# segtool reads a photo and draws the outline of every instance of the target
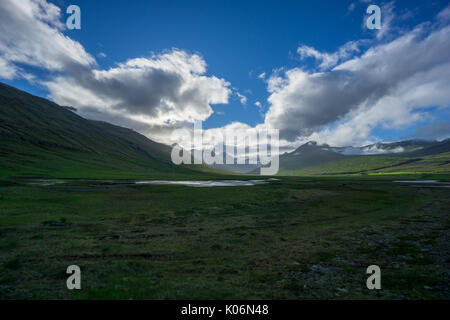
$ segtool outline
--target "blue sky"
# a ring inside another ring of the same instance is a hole
[[[289,105],[291,109],[296,107],[288,90],[289,85],[270,91],[270,80],[287,79],[287,71],[301,69],[309,75],[321,72],[332,74],[332,69],[341,63],[363,55],[370,48],[388,44],[407,34],[423,23],[433,24],[424,33],[423,38],[449,25],[445,17],[438,22],[437,17],[446,7],[448,1],[344,1],[121,1],[76,1],[55,0],[49,2],[61,9],[60,15],[51,17],[64,23],[68,15],[64,11],[71,3],[81,7],[81,30],[68,30],[62,27],[59,32],[79,44],[95,61],[94,70],[109,70],[130,59],[152,57],[172,52],[176,49],[189,55],[198,55],[207,66],[202,76],[224,79],[229,90],[225,104],[219,97],[216,103],[209,103],[212,113],[202,113],[205,128],[225,127],[234,121],[253,127],[267,122],[283,127],[283,119],[280,115],[281,104]],[[286,139],[291,143],[299,143],[313,138],[335,144],[362,143],[378,140],[394,140],[411,136],[421,127],[434,122],[441,123],[450,120],[447,97],[443,97],[435,106],[436,101],[422,102],[412,110],[408,99],[408,113],[403,113],[398,116],[418,115],[417,119],[406,122],[379,119],[370,126],[369,133],[357,133],[362,137],[341,140],[328,138],[324,131],[328,130],[328,134],[334,136],[333,129],[346,122],[358,106],[337,114],[335,119],[316,121],[307,121],[303,119],[309,113],[307,102],[299,102],[299,112],[293,111],[294,116],[298,116],[299,126],[306,129],[293,133],[294,125],[286,126]],[[16,58],[8,62],[24,74],[32,74],[33,78],[18,75],[0,78],[2,81],[35,94],[53,99],[59,103],[71,100],[62,96],[58,89],[47,84],[67,72],[64,68],[42,67],[43,63]],[[332,54],[349,42],[358,42],[358,50],[352,51],[336,63],[326,68],[320,68],[320,60],[309,54],[302,57],[297,50],[304,45],[318,52]],[[382,9],[382,23],[390,19],[385,36],[377,38],[378,30],[369,30],[364,26],[365,12],[369,4],[378,4]],[[129,126],[158,140],[156,133],[142,125],[120,120],[116,116],[104,116],[105,120]],[[100,109],[84,111],[82,103],[78,106],[83,116],[101,118]],[[273,117],[267,119],[267,112],[271,108]],[[24,47],[19,47],[14,53],[19,54]],[[439,138],[447,136],[444,129]],[[182,118],[177,118],[178,123],[183,123]],[[243,104],[242,96],[247,99]]]

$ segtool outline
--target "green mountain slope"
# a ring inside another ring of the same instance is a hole
[[[397,172],[406,173],[450,173],[450,140],[448,139],[441,142],[427,143],[420,143],[421,148],[417,150],[418,143],[409,141],[390,144],[384,144],[384,146],[390,149],[400,146],[414,146],[414,148],[404,148],[408,152],[393,153],[389,153],[378,155],[345,155],[331,150],[340,148],[331,148],[328,146],[320,146],[313,142],[307,143],[291,153],[285,154],[280,157],[280,166],[279,175],[321,175],[371,173],[393,173]]]
[[[112,125],[108,123],[84,119],[67,108],[0,83],[0,177],[17,176],[83,178],[129,178],[138,177],[147,178],[199,174],[189,169],[173,165],[170,160],[170,147],[150,140],[144,136],[132,130]]]
[[[412,157],[417,156],[423,156],[436,155],[450,152],[450,139],[447,139],[440,142],[434,143],[424,148],[419,150],[413,151],[406,155]]]

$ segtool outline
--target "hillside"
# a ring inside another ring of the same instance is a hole
[[[314,142],[309,142],[301,146],[294,151],[280,156],[280,175],[319,175],[342,174],[393,173],[397,172],[408,173],[450,173],[450,138],[441,142],[420,141],[414,140],[391,143],[382,143],[356,148],[352,147],[338,148],[334,148],[327,145],[319,145]]]
[[[0,83],[0,177],[17,176],[23,177],[110,178],[127,178],[140,177],[144,178],[177,176],[182,175],[193,175],[193,170],[173,165],[170,160],[171,147],[157,143],[132,130],[120,127],[104,122],[88,120],[79,116],[67,107],[62,107],[48,100],[34,96],[4,84]]]

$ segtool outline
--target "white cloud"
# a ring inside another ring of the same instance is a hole
[[[266,115],[265,122],[268,127],[280,128],[280,135],[292,141],[315,140],[338,146],[368,143],[373,139],[372,132],[378,126],[388,129],[405,128],[425,116],[427,107],[445,108],[450,106],[450,57],[448,53],[450,49],[450,26],[439,26],[424,23],[411,31],[387,43],[374,46],[361,55],[346,60],[330,70],[321,72],[310,72],[297,68],[275,73],[268,80],[269,101],[271,105]],[[324,61],[330,61],[329,57],[309,49],[303,53],[316,57]],[[338,52],[328,56],[340,56]]]
[[[43,68],[53,71],[63,71],[68,64],[79,64],[85,66],[95,65],[95,59],[89,54],[84,49],[79,43],[65,36],[62,32],[64,26],[60,21],[61,15],[58,7],[43,0],[23,0],[19,1],[7,0],[2,0],[0,3],[0,57],[5,60],[10,64],[20,63]]]
[[[18,70],[14,65],[10,63],[6,60],[0,56],[0,78],[7,79],[9,80],[10,79],[16,78],[18,75]]]
[[[267,128],[264,124],[260,124],[253,127],[245,123],[234,121],[222,127],[206,129],[203,130],[202,145],[202,149],[212,149],[219,141],[224,143],[225,145],[232,140],[227,140],[227,138],[236,137],[235,144],[237,148],[237,158],[245,158],[246,154],[256,158],[258,145],[266,143],[270,146],[271,138],[267,136],[263,137],[260,132],[267,132]],[[193,125],[183,127],[183,134],[169,137],[175,139],[170,142],[179,144],[182,148],[190,150],[193,134]],[[288,141],[280,138],[279,145],[279,153],[282,153],[293,150],[292,144]],[[249,137],[248,139],[244,139],[244,137]],[[273,155],[276,155],[275,150]]]
[[[206,71],[206,62],[198,55],[175,49],[166,53],[144,58],[132,59],[108,70],[81,70],[71,77],[61,76],[45,83],[49,89],[51,98],[57,103],[67,105],[73,105],[81,111],[92,108],[116,115],[120,114],[125,117],[138,122],[154,125],[172,124],[185,121],[206,120],[212,113],[211,104],[228,103],[228,98],[231,93],[228,82],[213,76],[209,77],[204,75]]]
[[[438,14],[438,19],[443,22],[448,22],[450,19],[450,5],[449,5]]]
[[[319,51],[312,47],[304,45],[300,46],[297,50],[297,52],[302,60],[310,57],[316,59],[319,63],[319,69],[324,70],[334,66],[340,61],[347,58],[360,51],[359,47],[364,41],[354,42],[356,41],[350,41],[344,45],[339,48],[336,52],[332,53],[324,53]]]
[[[394,11],[395,7],[394,3],[393,1],[383,5],[381,8],[381,29],[377,31],[376,35],[377,39],[381,39],[387,36],[391,30],[395,17]]]
[[[240,93],[236,91],[235,93],[239,99],[241,104],[244,105],[246,104],[248,99],[247,98],[247,97]]]

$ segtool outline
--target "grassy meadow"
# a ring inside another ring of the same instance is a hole
[[[26,180],[4,179],[0,185],[0,299],[351,299],[449,299],[450,188],[434,188],[395,184],[390,181],[406,177],[391,175],[378,176],[284,177],[264,185],[233,187],[196,188],[170,185],[135,185],[119,180],[111,182],[72,180],[66,183],[46,186],[28,185]],[[73,264],[81,266],[82,290],[67,290],[66,285],[66,267]],[[382,290],[367,290],[366,285],[366,268],[373,263],[381,267]],[[414,178],[438,178],[449,181],[446,175],[422,175]],[[242,179],[262,179],[246,176]],[[237,179],[236,175],[224,178]]]

